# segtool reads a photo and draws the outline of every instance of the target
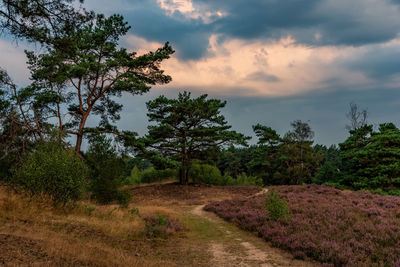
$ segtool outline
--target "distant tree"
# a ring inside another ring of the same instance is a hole
[[[350,122],[350,125],[346,125],[346,129],[350,131],[358,129],[368,124],[367,120],[368,114],[368,113],[366,109],[360,111],[358,106],[356,103],[352,102],[350,104],[350,109],[348,113],[346,113],[346,116]]]
[[[303,122],[300,120],[296,120],[292,122],[291,121],[292,130],[286,133],[285,138],[297,142],[312,142],[313,136],[314,138],[314,133],[311,128],[309,124],[307,122]]]
[[[113,15],[109,17],[80,9],[76,10],[70,1],[52,1],[48,0],[32,1],[9,1],[3,0],[1,9],[2,23],[14,35],[43,45],[43,53],[26,52],[32,83],[28,87],[18,88],[6,74],[2,75],[3,81],[11,91],[12,101],[17,110],[25,128],[32,132],[35,139],[43,139],[44,135],[48,134],[55,120],[60,131],[76,137],[75,150],[80,152],[83,139],[86,135],[96,133],[104,133],[121,134],[116,126],[112,124],[120,118],[119,113],[123,106],[114,100],[126,93],[134,95],[148,92],[151,85],[168,83],[172,79],[160,69],[160,63],[169,57],[174,52],[168,43],[158,50],[139,56],[134,52],[129,52],[124,48],[118,46],[119,39],[127,33],[130,28],[121,15]],[[86,127],[87,121],[92,114],[100,117],[100,124],[96,127]]]
[[[217,157],[216,162],[217,167],[221,171],[223,175],[229,175],[235,178],[239,175],[243,173],[249,174],[248,173],[249,162],[252,160],[251,152],[254,147],[238,147],[230,146],[229,148],[220,150]]]
[[[248,162],[249,175],[257,176],[262,178],[264,183],[268,185],[273,184],[281,184],[282,181],[276,179],[275,174],[280,167],[278,160],[279,155],[281,151],[282,142],[282,138],[278,135],[276,131],[269,127],[259,124],[253,126],[253,130],[258,138],[258,146],[251,147],[251,159],[249,163]]]
[[[276,146],[277,145],[282,142],[282,138],[278,135],[276,131],[271,128],[270,127],[259,124],[253,126],[253,130],[258,138],[259,138],[258,143],[260,145]]]
[[[366,125],[354,130],[350,131],[350,137],[344,142],[340,144],[342,158],[344,163],[343,167],[345,172],[342,182],[345,185],[358,189],[381,189],[387,191],[400,189],[400,130],[392,123],[380,124],[378,131],[373,131],[372,125]]]
[[[319,184],[326,183],[326,182],[339,183],[343,173],[341,153],[340,149],[335,145],[331,145],[329,148],[324,145],[315,145],[313,150],[317,153],[320,153],[323,157],[320,168],[318,172],[315,176],[315,182]]]
[[[195,159],[201,159],[205,157],[209,151],[223,145],[236,144],[244,145],[247,138],[243,135],[234,131],[229,130],[231,127],[227,123],[223,115],[220,114],[220,109],[226,105],[226,102],[215,99],[207,99],[207,95],[202,95],[197,98],[191,98],[191,94],[187,92],[179,93],[178,99],[169,99],[164,96],[161,96],[147,103],[149,121],[157,123],[148,127],[149,133],[145,136],[137,141],[142,144],[143,151],[147,148],[145,153],[156,158],[167,157],[178,163],[179,167],[179,176],[181,184],[188,184],[188,175],[191,162]]]
[[[313,142],[314,133],[308,123],[297,120],[291,123],[293,129],[287,133],[283,139],[283,144],[281,148],[280,161],[287,166],[281,169],[282,170],[275,175],[280,178],[288,181],[285,183],[294,184],[310,183],[318,169],[319,166],[322,159],[322,155],[315,152],[312,146]]]

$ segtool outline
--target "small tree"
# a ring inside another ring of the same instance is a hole
[[[105,204],[117,200],[123,203],[124,202],[129,201],[131,195],[118,190],[122,183],[124,176],[124,163],[123,158],[119,157],[114,147],[113,147],[110,139],[103,135],[95,135],[90,138],[89,147],[87,153],[85,154],[88,165],[91,170],[91,180],[90,188],[95,199],[100,203]]]
[[[11,182],[32,195],[45,194],[51,197],[55,204],[65,204],[70,201],[76,201],[82,196],[86,189],[88,173],[88,169],[84,162],[79,158],[73,150],[65,149],[60,138],[54,136],[51,140],[39,144],[16,171],[13,176]]]
[[[350,131],[358,129],[368,124],[367,119],[368,115],[368,111],[366,109],[359,111],[359,107],[356,103],[352,102],[349,104],[350,108],[350,109],[348,113],[346,113],[346,116],[350,123],[350,125],[346,125],[346,129]]]
[[[151,157],[161,158],[158,156],[169,157],[179,164],[179,176],[181,184],[187,184],[189,168],[193,159],[202,159],[209,151],[214,149],[219,146],[229,144],[240,144],[244,145],[247,138],[242,134],[229,130],[232,127],[228,125],[223,115],[220,114],[220,109],[226,105],[226,102],[215,99],[207,99],[207,95],[202,95],[197,98],[191,98],[191,94],[187,92],[179,93],[178,99],[169,99],[164,96],[160,96],[154,100],[147,103],[149,121],[157,123],[148,127],[149,133],[138,141],[142,146],[142,151]]]

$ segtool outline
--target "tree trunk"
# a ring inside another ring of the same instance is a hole
[[[83,139],[83,132],[86,122],[87,119],[91,111],[92,107],[93,106],[89,106],[88,110],[86,112],[83,116],[80,123],[78,131],[76,143],[75,147],[75,151],[79,154],[81,153],[81,147]]]
[[[181,185],[188,185],[188,167],[186,162],[182,161],[181,164],[179,171],[179,181]]]
[[[82,133],[78,133],[76,142],[75,151],[78,153],[82,152],[81,151],[81,147],[83,139],[83,135]]]

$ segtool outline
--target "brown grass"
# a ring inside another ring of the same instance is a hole
[[[14,192],[8,187],[0,185],[0,265],[13,266],[29,265],[34,266],[206,266],[210,264],[210,255],[207,249],[209,245],[201,236],[203,231],[207,231],[208,227],[196,226],[196,220],[188,211],[191,205],[196,205],[210,201],[251,194],[259,188],[191,186],[184,188],[174,184],[163,184],[150,186],[132,187],[133,201],[128,208],[122,208],[117,205],[98,205],[87,202],[79,202],[75,207],[63,208],[55,208],[48,203],[45,198],[32,199]],[[149,216],[157,214],[166,215],[183,223],[185,230],[177,233],[166,240],[156,239],[148,239],[145,234],[145,224],[142,217]],[[139,215],[130,212],[133,208],[138,208]]]

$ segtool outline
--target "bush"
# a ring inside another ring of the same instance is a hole
[[[144,217],[145,225],[145,232],[147,237],[152,238],[158,238],[167,239],[169,235],[182,230],[183,228],[180,222],[176,220],[172,219],[165,215],[157,214],[159,215],[155,216]]]
[[[59,140],[51,140],[36,147],[32,154],[27,157],[20,168],[16,170],[13,176],[12,182],[16,184],[21,188],[27,191],[32,195],[43,194],[50,196],[56,204],[65,204],[70,201],[75,201],[79,199],[85,191],[87,183],[88,169],[82,160],[77,157],[75,152],[64,148]]]
[[[262,179],[258,177],[248,176],[244,173],[238,175],[236,179],[226,174],[222,176],[218,168],[214,166],[205,164],[197,164],[192,164],[189,173],[189,178],[191,178],[193,182],[199,182],[208,184],[213,185],[218,185],[222,186],[229,185],[249,185],[262,186],[263,184]]]
[[[221,173],[217,167],[211,165],[205,164],[200,164],[194,163],[191,167],[189,171],[189,178],[191,178],[193,182],[197,183],[201,182],[202,183],[214,185],[223,185],[229,182],[229,176],[225,176],[225,180],[221,174]]]
[[[266,210],[268,211],[268,219],[274,221],[281,220],[285,221],[289,221],[291,220],[291,216],[287,201],[276,193],[276,191],[271,191],[268,196],[265,205]]]
[[[141,183],[141,173],[138,167],[135,165],[132,169],[129,176],[124,180],[123,184],[126,185],[137,185]]]
[[[86,155],[88,163],[91,169],[91,182],[90,189],[94,197],[99,203],[104,204],[110,203],[116,201],[124,205],[130,200],[130,194],[119,190],[119,188],[122,184],[124,169],[124,161],[117,154],[115,150],[111,145],[111,141],[104,136],[96,136],[90,140],[90,145]]]
[[[248,176],[244,173],[243,173],[239,175],[238,175],[236,179],[234,179],[236,185],[248,185],[259,186],[263,186],[263,182],[262,178],[253,176]]]
[[[164,180],[171,179],[177,179],[178,175],[178,171],[175,169],[156,170],[152,167],[141,172],[141,183],[147,183],[160,182]]]

